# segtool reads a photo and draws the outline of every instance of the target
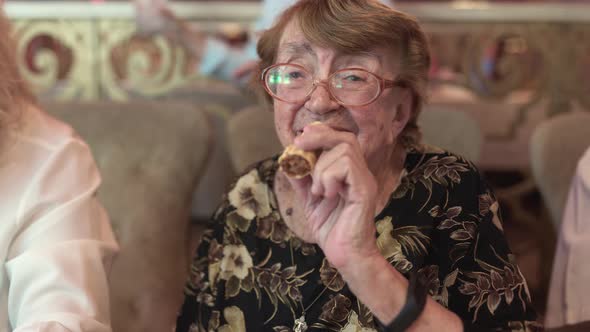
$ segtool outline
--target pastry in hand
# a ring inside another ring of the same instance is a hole
[[[297,179],[300,179],[308,175],[312,172],[317,160],[316,153],[302,150],[293,145],[288,145],[278,160],[280,169],[289,177]]]

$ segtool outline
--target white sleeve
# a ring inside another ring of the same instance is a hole
[[[590,291],[588,291],[587,284],[590,279],[590,267],[588,255],[590,251],[590,189],[590,149],[588,149],[584,157],[580,160],[571,185],[560,228],[551,280],[549,288],[545,323],[547,328],[551,328],[575,324],[590,320]]]
[[[5,266],[9,282],[8,298],[9,318],[14,332],[34,332],[86,331],[106,332],[111,331],[110,323],[107,275],[114,255],[118,249],[107,216],[94,195],[100,183],[100,176],[87,146],[79,140],[73,139],[52,151],[45,163],[38,170],[26,191],[17,212],[18,232],[10,246]]]

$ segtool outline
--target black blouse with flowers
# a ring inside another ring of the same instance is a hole
[[[185,290],[186,296],[177,324],[177,331],[218,331],[222,332],[265,331],[292,331],[295,319],[300,317],[305,307],[309,331],[376,332],[373,315],[352,293],[336,270],[332,268],[318,246],[305,243],[292,234],[281,218],[272,188],[277,166],[276,157],[259,163],[239,178],[214,216],[213,225],[205,234],[191,267],[190,276]],[[385,208],[376,218],[376,240],[381,253],[402,275],[415,270],[433,299],[454,312],[476,331],[534,331],[540,328],[530,304],[530,297],[527,285],[506,243],[497,201],[473,165],[460,157],[431,147],[423,146],[408,153],[401,183]]]

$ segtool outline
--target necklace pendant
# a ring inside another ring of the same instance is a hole
[[[293,331],[296,332],[303,332],[307,331],[308,327],[306,322],[305,321],[305,317],[303,314],[301,317],[295,320],[294,325]]]

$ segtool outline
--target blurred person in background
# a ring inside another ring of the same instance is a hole
[[[164,20],[170,23],[162,22],[160,25],[168,36],[178,41],[186,47],[197,60],[199,74],[205,76],[232,82],[243,86],[248,82],[250,75],[257,68],[258,58],[256,51],[256,45],[259,33],[271,27],[276,17],[298,0],[263,0],[261,7],[261,15],[255,24],[254,33],[242,47],[234,47],[222,39],[209,36],[180,19],[169,9],[163,0],[135,0],[136,10],[140,11],[144,10],[160,12]],[[384,4],[393,5],[393,0],[381,0]],[[145,19],[154,21],[153,14],[151,19]],[[149,5],[155,7],[147,9]]]
[[[111,332],[107,276],[113,257],[118,249],[107,216],[95,196],[101,180],[88,146],[66,125],[50,117],[36,106],[34,97],[19,74],[14,52],[16,48],[11,38],[9,23],[3,12],[0,13],[0,253],[3,264],[0,274],[0,330],[19,332]]]

